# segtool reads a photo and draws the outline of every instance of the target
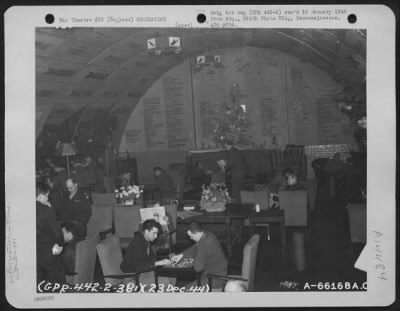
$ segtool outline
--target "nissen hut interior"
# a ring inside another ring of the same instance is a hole
[[[367,273],[360,268],[357,261],[366,243],[366,31],[361,29],[298,29],[94,28],[47,28],[35,30],[36,94],[36,254],[38,291],[91,292],[129,293],[250,292],[366,290]]]

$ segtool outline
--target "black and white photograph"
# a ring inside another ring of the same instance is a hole
[[[26,106],[31,116],[28,130],[21,119],[9,129],[15,138],[30,130],[29,139],[22,137],[26,154],[13,160],[14,165],[24,166],[24,159],[29,157],[32,165],[26,185],[34,196],[27,198],[29,217],[20,222],[12,211],[17,205],[6,200],[7,236],[6,270],[9,283],[17,282],[22,269],[17,269],[15,222],[31,223],[24,234],[31,237],[29,270],[33,279],[28,283],[38,307],[46,307],[45,301],[75,297],[116,297],[126,294],[150,298],[162,294],[162,300],[171,295],[177,300],[186,301],[191,294],[202,294],[203,304],[207,295],[234,293],[238,297],[254,293],[295,295],[293,293],[336,295],[342,293],[367,296],[372,281],[390,278],[384,262],[390,256],[382,253],[381,241],[394,231],[384,233],[368,224],[378,214],[369,207],[371,195],[375,201],[386,170],[390,167],[395,170],[394,154],[389,152],[381,174],[371,175],[370,157],[379,160],[375,147],[377,127],[385,125],[370,112],[369,52],[371,27],[367,24],[352,25],[351,11],[341,7],[312,12],[312,8],[284,10],[259,6],[238,12],[237,7],[226,6],[218,10],[196,10],[192,22],[177,18],[175,27],[166,22],[162,11],[143,17],[151,26],[132,26],[138,15],[103,13],[86,18],[68,13],[68,19],[55,15],[55,27],[50,17],[42,14],[43,24],[32,28],[33,46],[29,70],[34,72],[29,87],[33,100]],[[306,16],[323,16],[325,21],[338,16],[343,19],[340,27],[323,27],[317,23],[303,28],[300,23],[315,20]],[[276,14],[277,21],[293,18],[293,24],[283,27],[251,27],[251,21],[273,20]],[[10,196],[16,196],[16,179],[10,176]],[[248,22],[245,27],[228,27],[238,21],[236,15]],[[395,138],[383,136],[378,139],[393,143]],[[378,260],[371,274],[371,259]],[[389,94],[386,107],[394,105]],[[385,219],[395,210],[389,206]],[[208,21],[202,26],[202,15]]]

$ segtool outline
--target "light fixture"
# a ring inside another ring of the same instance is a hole
[[[76,155],[77,153],[75,144],[71,143],[64,143],[60,145],[59,151],[62,156],[66,156],[67,158],[67,165],[68,177],[70,177],[69,160],[69,158],[68,157],[72,155]]]

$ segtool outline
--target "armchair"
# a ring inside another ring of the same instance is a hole
[[[209,274],[207,275],[208,279],[208,283],[211,291],[212,291],[212,283],[213,279],[218,279],[226,281],[233,280],[239,280],[245,282],[248,291],[254,291],[254,287],[256,267],[256,263],[258,251],[258,247],[260,238],[260,235],[254,234],[249,240],[246,244],[243,250],[243,259],[242,266],[241,275],[223,275]]]
[[[100,235],[96,234],[86,239],[81,241],[75,244],[75,255],[74,266],[73,271],[66,271],[66,280],[68,284],[91,283],[94,279],[95,266],[96,260],[96,246],[99,240],[99,236]]]

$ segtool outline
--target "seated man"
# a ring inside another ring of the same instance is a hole
[[[278,193],[278,191],[283,189],[286,185],[287,183],[287,179],[289,175],[293,174],[293,170],[289,168],[287,168],[282,171],[282,174],[277,174],[274,178],[272,182],[270,183],[269,188],[270,192],[274,193]]]
[[[149,285],[154,283],[154,271],[149,271],[158,266],[166,265],[170,263],[170,259],[165,259],[156,261],[156,257],[151,244],[156,240],[161,229],[160,224],[153,219],[148,219],[143,224],[142,232],[136,232],[133,239],[127,247],[123,261],[120,266],[122,272],[126,273],[143,272],[140,276],[140,283]]]
[[[160,200],[162,204],[163,203],[168,203],[175,198],[174,195],[174,187],[172,179],[162,168],[158,167],[154,167],[153,172],[154,170],[155,182],[155,189],[156,200]]]
[[[124,187],[124,188],[130,185],[131,185],[131,173],[127,172],[124,172],[124,173],[117,177],[115,181],[115,189],[119,189],[118,190],[122,187]]]
[[[284,189],[287,190],[305,190],[305,188],[302,184],[298,183],[296,174],[290,173],[289,173],[287,177],[286,186]]]
[[[201,285],[206,285],[208,282],[207,274],[215,274],[226,275],[228,270],[228,263],[224,253],[218,240],[213,233],[204,231],[200,224],[196,223],[191,223],[188,228],[187,233],[190,238],[197,243],[192,246],[178,255],[172,256],[171,261],[175,262],[179,261],[182,257],[190,257],[194,258],[194,267],[195,271],[199,272],[203,271],[201,278]],[[215,280],[213,283],[213,287],[217,288],[222,288],[225,281],[221,280]]]

